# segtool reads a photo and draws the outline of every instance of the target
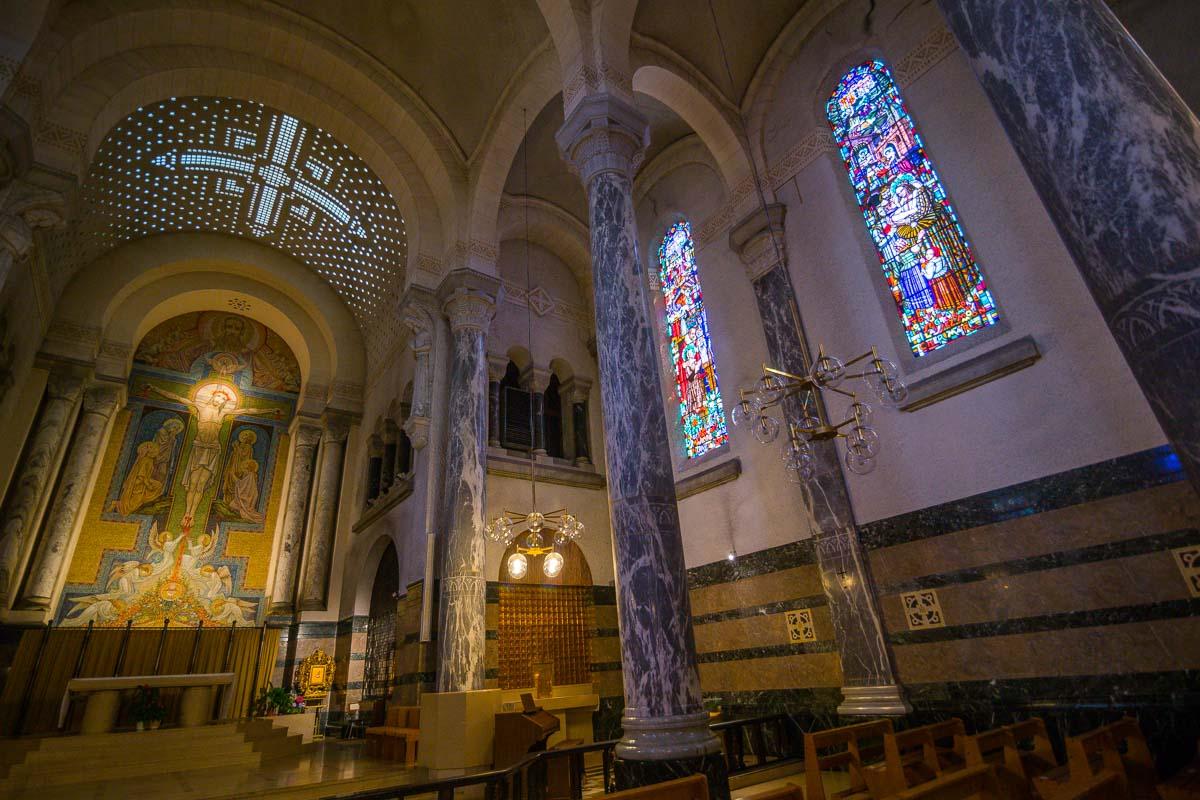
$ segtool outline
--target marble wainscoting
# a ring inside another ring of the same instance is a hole
[[[898,675],[914,708],[914,722],[954,714],[979,729],[1034,714],[1045,717],[1060,738],[1128,712],[1138,716],[1164,766],[1191,756],[1200,725],[1200,577],[1189,567],[1200,548],[1200,503],[1173,451],[1164,446],[861,526]]]
[[[700,674],[705,703],[710,708],[719,707],[726,719],[790,712],[804,728],[821,728],[837,724],[837,707],[841,700],[842,673],[831,614],[811,539],[706,564],[687,570]]]

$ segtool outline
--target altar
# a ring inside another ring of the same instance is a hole
[[[221,692],[221,703],[216,719],[229,719],[236,672],[220,673],[76,678],[69,681],[60,706],[59,728],[65,724],[72,696],[86,696],[86,704],[80,732],[86,734],[111,732],[115,726],[121,702],[121,692],[143,686],[154,688],[181,688],[178,721],[179,727],[197,727],[210,721],[214,690]]]

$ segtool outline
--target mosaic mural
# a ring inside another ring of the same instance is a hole
[[[148,333],[135,353],[127,406],[117,418],[67,579],[58,619],[63,625],[161,626],[166,619],[172,625],[250,625],[259,620],[287,454],[287,427],[295,409],[301,374],[294,354],[276,333],[255,320],[228,312],[194,312],[163,322]]]

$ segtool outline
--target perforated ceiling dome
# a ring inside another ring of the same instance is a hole
[[[388,291],[400,283],[406,248],[404,221],[388,190],[364,162],[331,135],[282,112],[254,102],[214,97],[175,98],[139,109],[114,127],[100,147],[86,182],[85,197],[94,214],[87,231],[108,246],[163,231],[220,231],[269,242],[304,262],[327,280],[360,320],[366,320]]]

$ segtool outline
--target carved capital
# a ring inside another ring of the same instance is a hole
[[[502,380],[505,374],[509,360],[508,356],[503,354],[489,353],[487,357],[488,371],[488,375],[489,381],[498,382]]]
[[[352,421],[347,415],[330,413],[323,416],[322,444],[343,444],[348,436]]]
[[[410,344],[415,353],[427,352],[431,348],[433,333],[433,298],[419,297],[410,292],[403,300],[400,312],[402,321],[411,333]]]
[[[753,281],[778,264],[786,262],[784,223],[786,208],[784,204],[767,205],[766,210],[756,209],[733,227],[729,234],[729,247],[737,253],[745,266],[748,277]]]
[[[455,333],[468,330],[477,331],[485,335],[495,314],[496,303],[494,297],[485,293],[461,288],[453,291],[444,301],[443,310],[449,321],[451,331]]]
[[[649,126],[646,119],[631,102],[610,94],[594,94],[583,99],[575,108],[557,133],[556,138],[561,154],[571,170],[579,175],[586,187],[595,176],[606,172],[616,172],[631,180],[649,144]]]
[[[410,416],[404,423],[403,428],[414,450],[421,450],[428,444],[429,438],[430,418],[422,416]]]
[[[19,179],[9,182],[0,192],[0,243],[11,252],[15,258],[24,258],[32,244],[34,229],[61,226],[65,219],[65,199],[61,193],[36,186]]]
[[[526,380],[528,388],[532,391],[540,394],[545,392],[549,385],[553,373],[547,370],[536,368],[529,369]]]
[[[45,392],[48,398],[58,400],[68,401],[72,403],[78,398],[83,386],[82,378],[69,372],[54,371],[48,376]]]
[[[83,409],[84,413],[96,414],[107,418],[111,416],[121,401],[124,387],[104,385],[96,385],[88,388],[84,395],[83,402]]]
[[[579,404],[586,403],[590,393],[592,382],[586,379],[575,377],[567,387],[566,392],[572,404]]]
[[[296,449],[305,448],[315,448],[319,442],[322,434],[322,428],[316,425],[299,422],[294,427],[292,432],[296,445]]]

